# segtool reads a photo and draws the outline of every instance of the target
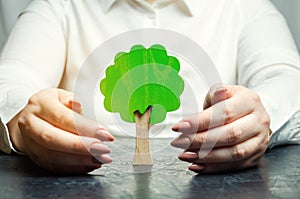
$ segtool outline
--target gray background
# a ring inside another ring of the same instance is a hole
[[[0,0],[0,50],[4,44],[9,33],[15,22],[18,15],[28,4],[31,0]],[[298,47],[298,51],[300,48],[300,21],[299,23],[300,17],[300,0],[272,0],[277,7],[283,14],[286,18],[293,34]]]

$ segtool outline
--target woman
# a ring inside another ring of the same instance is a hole
[[[190,170],[200,173],[222,172],[256,166],[267,148],[286,143],[298,143],[299,126],[287,126],[299,117],[299,99],[296,86],[300,84],[300,71],[299,56],[287,26],[283,18],[268,0],[248,0],[234,1],[230,0],[190,1],[185,0],[143,1],[90,0],[86,1],[56,0],[50,1],[33,1],[19,18],[2,53],[0,65],[0,85],[3,102],[0,109],[1,120],[11,140],[11,148],[19,152],[27,154],[35,163],[44,168],[59,172],[85,173],[101,167],[102,163],[108,163],[112,161],[108,154],[110,150],[102,141],[113,141],[114,137],[108,131],[115,132],[115,124],[109,117],[109,112],[101,111],[100,125],[81,116],[81,104],[73,99],[73,91],[76,84],[84,83],[85,79],[75,79],[90,53],[105,41],[123,32],[143,28],[161,28],[174,31],[189,37],[204,49],[212,60],[221,76],[224,85],[218,84],[210,88],[204,101],[204,110],[189,116],[178,122],[172,129],[182,134],[171,143],[175,147],[183,148],[184,152],[179,156],[180,160],[191,162]],[[201,156],[198,152],[206,143],[214,143],[206,156]],[[202,99],[205,93],[197,93],[197,99]],[[215,110],[221,110],[217,117],[212,117]],[[74,113],[79,118],[76,125],[74,119]],[[185,79],[192,75],[188,70]],[[220,133],[219,139],[211,139]],[[83,133],[84,145],[79,132]],[[226,105],[224,110],[218,107]]]

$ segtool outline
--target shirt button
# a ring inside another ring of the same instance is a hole
[[[156,26],[157,24],[157,18],[156,14],[152,14],[148,16],[149,20],[150,20],[152,25]]]

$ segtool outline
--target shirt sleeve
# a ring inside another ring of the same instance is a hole
[[[26,105],[29,98],[34,94],[43,89],[51,87],[57,87],[63,74],[66,54],[66,48],[65,39],[62,26],[63,4],[59,1],[33,1],[20,15],[16,23],[0,56],[0,88],[1,92],[0,97],[0,112],[1,126],[5,125]],[[7,128],[0,128],[0,139],[8,139]],[[0,140],[0,149],[6,152],[10,152],[7,148],[7,140]]]
[[[300,99],[299,95],[300,75],[300,64],[299,55],[292,36],[285,20],[281,14],[276,9],[273,4],[266,0],[241,0],[240,3],[240,11],[243,22],[243,28],[240,34],[238,53],[238,83],[256,91],[259,95],[264,106],[269,114],[271,121],[271,129],[273,133],[271,137],[269,147],[293,143],[300,143]]]

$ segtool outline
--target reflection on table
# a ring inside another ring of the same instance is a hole
[[[234,173],[207,175],[197,175],[187,169],[188,164],[177,159],[180,150],[172,148],[169,144],[170,140],[166,139],[151,139],[151,147],[153,154],[154,164],[151,172],[145,173],[135,173],[131,163],[133,157],[134,147],[134,139],[123,138],[119,138],[115,143],[110,145],[114,162],[85,176],[56,176],[35,166],[28,158],[24,156],[0,154],[0,198],[70,198],[74,199],[91,198],[153,198],[157,199],[162,198],[248,198],[300,198],[300,146],[288,146],[271,150],[266,153],[261,161],[259,167],[249,169]]]

